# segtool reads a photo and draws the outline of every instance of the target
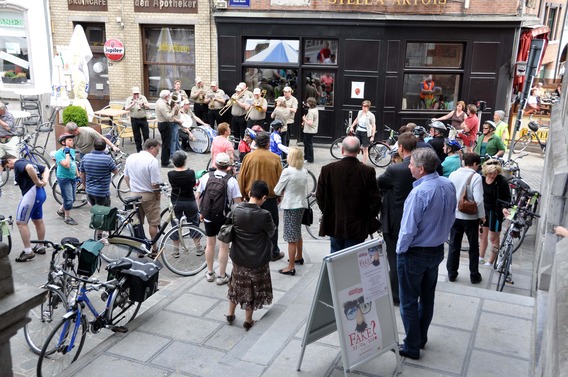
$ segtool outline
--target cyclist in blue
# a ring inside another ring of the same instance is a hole
[[[281,135],[281,130],[284,125],[280,120],[275,120],[270,124],[272,131],[270,137],[270,141],[269,150],[282,158],[282,153],[288,154],[289,150],[282,142]]]

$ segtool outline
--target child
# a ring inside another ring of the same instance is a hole
[[[240,162],[243,162],[244,159],[247,154],[251,152],[251,144],[253,141],[253,139],[256,135],[256,133],[249,128],[247,128],[244,134],[244,138],[240,141],[238,146],[239,156]]]
[[[269,150],[282,158],[282,153],[288,154],[288,148],[283,144],[281,139],[280,132],[284,124],[279,120],[274,120],[270,126],[273,131],[270,136],[270,143]]]

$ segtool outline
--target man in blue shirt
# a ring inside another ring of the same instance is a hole
[[[98,138],[93,142],[94,151],[84,156],[80,165],[79,170],[82,183],[86,190],[88,199],[91,205],[97,205],[110,206],[111,202],[110,195],[110,188],[111,174],[118,174],[117,166],[111,156],[105,153],[106,143],[102,138]]]
[[[412,175],[416,180],[411,191],[404,204],[404,208],[397,246],[397,267],[399,279],[400,312],[406,335],[404,342],[399,348],[400,355],[414,359],[420,359],[420,349],[424,347],[427,341],[427,332],[433,316],[435,291],[437,282],[438,266],[444,258],[444,243],[454,222],[457,201],[455,187],[448,178],[440,177],[436,170],[439,160],[435,151],[429,148],[419,148],[413,151],[409,166]]]

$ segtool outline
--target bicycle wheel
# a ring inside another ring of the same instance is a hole
[[[113,262],[117,260],[122,257],[129,256],[133,249],[133,248],[125,245],[121,245],[109,243],[108,239],[109,235],[109,231],[101,231],[95,229],[93,239],[98,240],[104,245],[100,252],[101,257],[108,263]],[[131,224],[127,224],[121,231],[117,233],[113,233],[113,235],[122,235],[127,236],[134,237],[134,230]],[[118,218],[118,223],[120,224],[124,221],[123,217],[119,215]]]
[[[371,162],[376,166],[382,168],[387,166],[391,163],[390,146],[383,142],[375,142],[369,146],[369,158]]]
[[[48,376],[60,376],[61,372],[77,359],[80,354],[86,338],[85,335],[88,329],[86,321],[83,316],[79,317],[75,314],[69,318],[62,319],[52,331],[43,346],[38,359],[37,372],[37,377]]]
[[[319,207],[315,198],[308,203],[313,212],[313,223],[310,225],[304,225],[308,233],[312,238],[322,240],[326,240],[330,238],[326,236],[323,237],[319,236],[319,231],[320,225],[322,218],[322,213]]]
[[[41,154],[37,152],[33,151],[30,152],[21,154],[21,157],[27,160],[28,160],[34,164],[42,165],[46,167],[48,171],[51,167],[51,163]]]
[[[515,141],[512,147],[514,153],[520,153],[526,149],[530,143],[531,138],[528,133]]]
[[[330,147],[330,152],[332,156],[336,159],[341,159],[342,157],[341,150],[341,146],[343,141],[345,137],[340,137],[334,141]]]
[[[314,195],[317,187],[317,181],[315,175],[310,171],[306,169],[308,174],[307,186],[308,190],[308,197]]]
[[[31,321],[24,326],[24,336],[29,347],[35,354],[39,355],[44,344],[48,336],[53,330],[54,326],[59,323],[64,314],[68,312],[68,301],[60,290],[48,287],[45,287],[47,296],[45,301],[28,312],[28,316]],[[49,353],[54,350],[48,350]]]
[[[110,314],[108,317],[110,324],[116,326],[124,326],[135,318],[141,306],[141,302],[132,301],[129,297],[130,292],[130,288],[126,286],[126,277],[121,277],[116,289],[114,290],[110,305]]]
[[[56,175],[56,164],[49,169],[49,174],[48,181],[50,186],[52,186],[55,181],[57,180]]]
[[[118,196],[123,204],[125,199],[131,196],[130,193],[131,193],[130,188],[126,182],[125,177],[123,173],[119,173],[122,174],[122,175],[118,181],[117,188],[117,192]]]
[[[206,266],[206,262],[204,253],[206,241],[206,236],[203,230],[191,224],[186,223],[172,228],[161,238],[158,251],[161,251],[161,258],[168,269],[177,274],[183,276],[192,276],[203,270]]]
[[[0,187],[4,186],[7,182],[9,178],[9,170],[5,169],[4,168],[0,174]]]
[[[73,203],[72,208],[80,208],[84,206],[88,203],[87,195],[85,191],[76,189],[76,194],[75,199]],[[52,192],[55,199],[59,204],[63,205],[63,200],[58,182],[57,183],[57,179],[52,186]]]
[[[505,252],[499,265],[497,270],[499,274],[497,285],[497,291],[502,292],[506,281],[509,279],[510,271],[510,267],[512,259],[512,255],[511,250],[512,246],[510,243],[506,248]]]

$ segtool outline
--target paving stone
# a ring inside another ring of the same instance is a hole
[[[133,331],[125,336],[122,341],[115,344],[106,351],[106,352],[114,355],[131,359],[143,362],[150,360],[154,356],[162,349],[171,342],[171,339],[166,338],[153,334],[149,334],[138,331]]]
[[[184,314],[188,314],[194,316],[200,317],[210,310],[213,306],[217,304],[219,300],[208,297],[187,293],[181,295],[164,309]]]
[[[218,361],[224,356],[223,352],[218,351],[196,345],[178,341],[174,341],[168,345],[165,349],[152,360],[149,365],[160,366],[172,370],[196,376],[208,376],[219,375],[216,371]]]
[[[480,349],[497,352],[503,354],[528,359],[530,350],[532,322],[531,320],[517,319],[513,319],[508,315],[504,315],[481,312],[480,322],[484,325],[478,329],[475,342],[475,347]]]
[[[217,323],[177,313],[165,311],[159,311],[159,315],[150,316],[137,330],[170,338],[185,341],[201,344],[221,325]]]
[[[456,295],[443,292],[436,292],[434,311],[433,323],[471,331],[474,329],[475,324],[480,304],[480,299],[469,296],[456,296]]]
[[[529,370],[530,364],[528,360],[524,360],[517,358],[509,357],[502,355],[479,350],[473,350],[468,370],[465,376],[470,377],[481,377],[503,375],[521,377],[527,377],[531,375]]]
[[[148,377],[166,376],[169,375],[169,371],[160,367],[154,367],[117,356],[104,354],[94,360],[79,372],[82,377],[100,377],[101,375],[112,376],[125,376]],[[77,371],[67,371],[61,376],[72,376],[77,375]]]
[[[301,366],[300,371],[296,371],[301,351],[301,342],[293,338],[282,350],[277,357],[266,370],[262,377],[278,377],[301,376],[325,376],[334,364],[334,361],[338,359],[339,353],[337,349],[329,347],[316,343],[310,344],[305,348],[305,352]]]

